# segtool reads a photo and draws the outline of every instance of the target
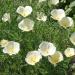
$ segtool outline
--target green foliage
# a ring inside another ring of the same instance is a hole
[[[2,50],[2,48],[0,48],[0,75],[67,75],[68,64],[69,64],[70,59],[66,58],[60,63],[55,67],[51,64],[48,62],[47,58],[43,58],[43,60],[42,60],[34,66],[32,66],[28,65],[25,61],[25,57],[28,51],[35,50],[37,50],[38,47],[42,40],[43,41],[49,41],[55,44],[57,48],[57,50],[62,51],[66,50],[65,49],[65,48],[70,47],[74,47],[71,43],[69,39],[69,35],[70,36],[72,32],[75,32],[75,28],[71,28],[65,29],[59,26],[59,24],[51,18],[50,17],[50,11],[55,8],[61,8],[65,9],[66,6],[68,6],[68,8],[70,3],[70,7],[74,7],[71,5],[69,0],[65,3],[63,1],[59,4],[55,6],[48,6],[48,1],[44,2],[39,4],[38,1],[39,0],[0,0],[0,40],[3,39],[13,40],[19,42],[21,45],[21,49],[19,53],[19,54],[11,56],[8,55],[3,53]],[[35,26],[33,31],[29,32],[23,32],[18,28],[18,24],[17,17],[19,16],[16,12],[17,7],[21,5],[25,6],[27,5],[31,5],[33,9],[33,13],[29,16],[27,17],[35,21]],[[48,17],[47,21],[45,22],[41,22],[36,20],[35,17],[36,19],[36,13],[39,11],[43,11]],[[10,12],[11,14],[11,23],[3,23],[1,19],[3,15],[6,12]],[[73,8],[72,9],[69,13],[68,16],[72,17],[75,21],[75,16],[74,14],[75,10],[73,10]]]

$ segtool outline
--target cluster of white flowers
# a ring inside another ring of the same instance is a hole
[[[42,41],[44,42],[40,42],[42,43],[39,45],[38,51],[32,51],[27,53],[29,54],[27,54],[25,59],[27,63],[31,65],[35,65],[35,63],[39,62],[42,57],[43,56],[47,57],[48,55],[48,59],[51,64],[56,65],[60,62],[63,61],[64,58],[62,53],[60,51],[56,51],[56,48],[54,44],[50,42]],[[65,48],[64,55],[67,57],[71,57],[75,55],[75,49],[73,48],[69,48],[69,46],[66,50]],[[74,37],[73,39],[75,39]]]
[[[19,52],[20,48],[20,44],[18,42],[5,40],[3,40],[5,39],[1,40],[0,44],[2,48],[3,46],[3,53],[6,53],[10,55],[17,54]]]
[[[59,25],[65,28],[65,29],[69,27],[73,27],[74,25],[73,19],[70,17],[66,17],[65,11],[62,9],[53,9],[51,12],[51,16],[53,19],[58,21]]]
[[[49,62],[55,65],[56,64],[62,61],[63,60],[63,56],[61,52],[57,51],[56,52],[56,48],[54,44],[49,42],[44,41],[40,43],[42,44],[39,45],[38,51],[32,51],[27,53],[29,54],[27,54],[25,59],[27,63],[31,65],[35,65],[35,63],[39,62],[42,57],[43,56],[47,57],[48,55],[48,58]]]
[[[18,25],[19,29],[23,30],[21,31],[26,31],[27,32],[33,30],[34,25],[34,21],[28,18],[26,18],[22,20]],[[31,6],[27,6],[23,7],[24,6],[19,6],[16,11],[17,13],[24,17],[25,17],[29,16],[32,12],[32,7]]]
[[[55,65],[60,62],[64,59],[63,56],[63,55],[60,51],[56,51],[56,48],[54,44],[50,42],[44,41],[39,45],[39,47],[37,51],[31,51],[27,53],[25,60],[28,64],[33,65],[34,65],[42,59],[42,56],[47,57],[48,57],[49,62]],[[18,27],[20,29],[23,31],[29,32],[29,31],[33,30],[34,26],[34,21],[28,18],[27,17],[31,14],[33,10],[31,6],[27,6],[23,7],[24,6],[19,6],[16,11],[17,13],[23,17],[23,19],[19,22]],[[67,17],[64,10],[62,9],[53,9],[51,12],[51,18],[53,18],[53,19],[58,21],[59,25],[65,28],[69,27],[73,27],[74,25],[73,19],[71,17]],[[4,39],[0,41],[0,45],[3,49],[3,53],[6,53],[10,55],[17,54],[20,50],[20,45],[19,43],[14,41],[9,41]],[[75,55],[75,49],[73,48],[68,47],[64,52],[64,55],[67,57],[71,57]],[[36,18],[37,20],[45,22],[47,19],[47,15],[46,17],[45,13],[41,12],[37,12],[37,16]],[[2,21],[6,22],[8,21],[9,23],[10,19],[10,13],[5,13],[2,18]],[[75,32],[71,35],[70,40],[74,46],[75,44]],[[59,0],[50,0],[49,2],[51,3],[49,4],[56,5],[59,3]],[[39,3],[45,1],[47,0],[39,0]]]

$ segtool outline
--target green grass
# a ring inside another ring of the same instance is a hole
[[[2,51],[2,48],[0,48],[0,75],[68,75],[66,74],[68,67],[68,66],[70,59],[66,58],[63,59],[65,60],[60,63],[55,67],[51,64],[49,62],[46,57],[45,59],[43,56],[43,59],[38,63],[34,66],[32,66],[28,65],[25,61],[25,57],[27,53],[28,52],[32,50],[33,52],[33,50],[37,50],[39,45],[42,41],[49,41],[53,43],[54,43],[57,48],[57,50],[62,52],[68,47],[75,47],[75,46],[72,45],[69,39],[69,38],[71,34],[71,33],[75,31],[75,28],[71,28],[65,29],[59,26],[59,24],[51,18],[50,17],[50,11],[55,8],[61,8],[65,9],[66,4],[68,6],[72,0],[67,0],[67,3],[60,3],[59,5],[55,6],[48,6],[48,1],[44,2],[39,5],[37,0],[0,0],[0,40],[3,39],[12,40],[20,43],[21,44],[21,48],[20,52],[16,55],[10,56],[6,54],[5,55]],[[18,27],[19,20],[18,22],[17,19],[19,15],[16,12],[17,7],[21,5],[25,6],[27,5],[31,5],[33,9],[33,13],[29,16],[27,17],[35,21],[35,23],[34,30],[29,32],[22,32]],[[42,22],[38,21],[34,18],[36,18],[36,12],[38,12],[39,11],[43,11],[48,17],[47,21],[46,22]],[[5,22],[7,23],[2,22],[1,17],[2,19],[3,14],[7,12],[9,12],[11,15],[11,23]],[[71,12],[67,15],[73,18],[75,22],[74,12],[75,14],[75,8],[73,8]]]

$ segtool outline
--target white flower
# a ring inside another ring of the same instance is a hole
[[[62,18],[59,22],[60,26],[61,26],[65,28],[69,27],[73,27],[74,25],[73,19],[70,17],[66,17]]]
[[[33,65],[34,65],[38,62],[39,62],[42,57],[40,53],[37,51],[31,51],[27,53],[25,60],[28,64]]]
[[[7,22],[8,21],[9,23],[10,19],[10,13],[5,13],[2,18],[2,19],[3,22]]]
[[[50,0],[50,4],[57,5],[59,2],[59,0]]]
[[[56,48],[53,43],[43,41],[39,46],[39,49],[38,49],[40,53],[44,56],[53,55],[55,53],[56,49]]]
[[[33,30],[34,25],[34,21],[30,20],[32,19],[25,18],[27,19],[23,19],[18,25],[19,28],[23,31],[29,31]]]
[[[46,22],[45,21],[47,20],[47,16],[42,12],[37,12],[37,20],[42,21]]]
[[[45,0],[39,0],[39,4],[40,3],[44,1],[47,1]]]
[[[9,41],[4,39],[0,41],[1,48],[2,47],[6,47]]]
[[[55,65],[56,64],[62,61],[63,60],[63,56],[61,52],[57,51],[56,51],[54,55],[50,56],[48,56],[48,58],[49,62]]]
[[[51,12],[51,17],[55,20],[59,20],[57,21],[61,20],[64,16],[65,18],[65,11],[62,9],[53,9]]]
[[[75,49],[73,48],[67,48],[64,52],[64,53],[66,57],[70,57],[75,55]]]
[[[23,7],[24,6],[19,6],[16,11],[16,12],[24,17],[26,17],[30,15],[32,11],[32,7],[31,6],[27,6]]]
[[[75,32],[71,34],[70,39],[71,42],[74,46],[75,44]]]
[[[9,41],[7,45],[4,47],[3,52],[4,53],[6,53],[10,55],[17,54],[19,52],[20,48],[20,44],[18,42],[10,41]]]

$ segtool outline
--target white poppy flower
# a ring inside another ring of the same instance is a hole
[[[6,47],[9,41],[4,39],[0,41],[1,48],[2,47]]]
[[[47,16],[42,12],[37,12],[37,20],[42,21],[46,22],[45,21],[47,20]]]
[[[44,56],[53,55],[55,53],[56,49],[56,48],[53,43],[43,41],[39,46],[39,49],[38,49],[40,53]]]
[[[4,47],[3,52],[4,53],[6,53],[10,55],[17,54],[19,52],[20,48],[20,44],[18,42],[10,41],[9,41],[7,45]]]
[[[61,20],[64,16],[65,18],[65,11],[62,9],[53,9],[51,12],[51,17],[55,20],[59,20],[57,21]]]
[[[24,17],[26,17],[30,15],[32,11],[32,7],[31,6],[27,6],[23,7],[24,6],[19,6],[16,11],[16,12]]]
[[[60,26],[61,26],[65,28],[69,27],[73,27],[74,25],[73,19],[70,17],[66,17],[62,18],[59,22]]]
[[[67,48],[64,52],[64,53],[66,57],[70,57],[75,55],[75,49],[73,48]]]
[[[75,44],[75,32],[71,34],[70,39],[71,42],[74,46]]]
[[[23,19],[18,25],[19,28],[23,31],[29,31],[33,30],[34,25],[34,21],[30,20],[32,19],[25,18],[27,19]]]
[[[48,56],[48,58],[49,62],[55,65],[63,60],[63,56],[61,52],[57,51],[56,51],[54,55]]]
[[[27,53],[25,60],[28,64],[33,65],[34,65],[38,62],[39,62],[42,57],[40,53],[37,51],[31,51]]]
[[[10,13],[5,13],[2,18],[2,19],[3,22],[7,22],[8,21],[9,23],[10,19]]]
[[[59,0],[50,0],[50,4],[57,5],[59,2]]]
[[[47,0],[39,0],[39,3],[46,1]]]

